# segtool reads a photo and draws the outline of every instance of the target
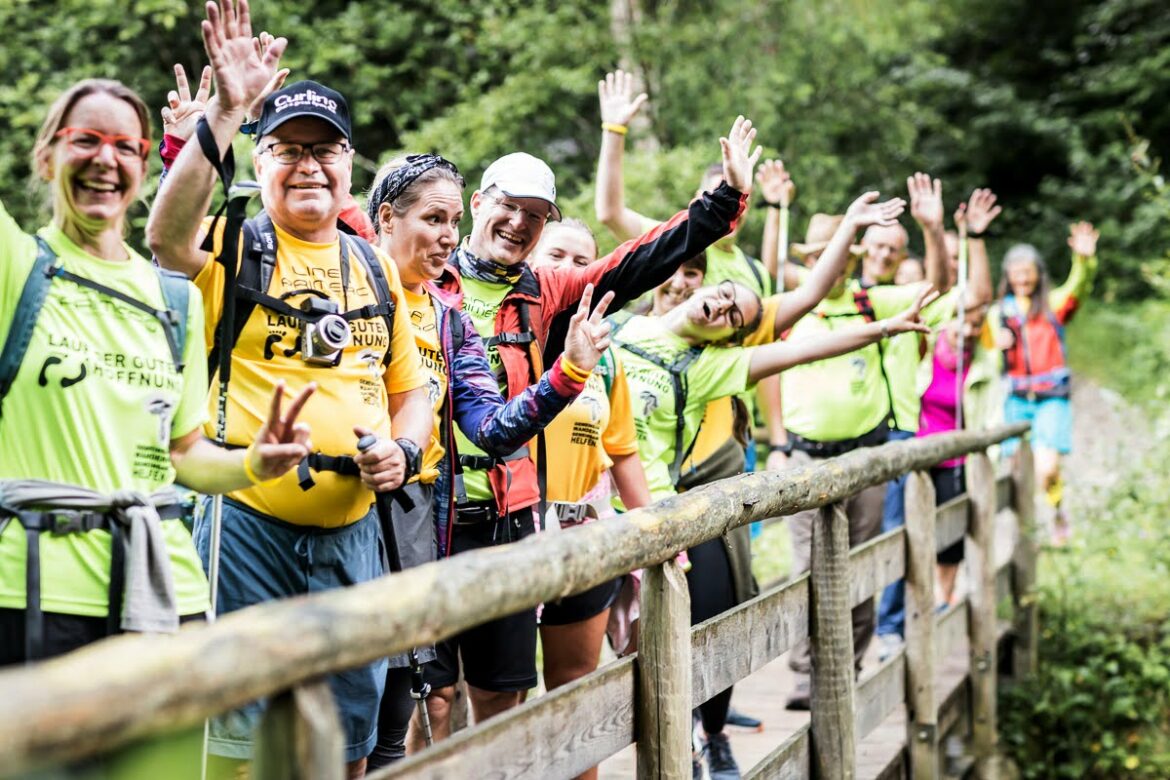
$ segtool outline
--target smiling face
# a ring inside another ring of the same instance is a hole
[[[1005,269],[1009,287],[1014,295],[1024,297],[1030,297],[1035,293],[1040,277],[1039,269],[1032,260],[1020,259],[1009,263]]]
[[[577,267],[586,267],[597,260],[598,249],[594,237],[586,228],[578,227],[565,221],[558,223],[551,223],[544,228],[542,237],[529,262],[534,268],[543,265],[571,265]]]
[[[63,228],[78,227],[86,234],[108,229],[120,230],[127,210],[136,197],[147,170],[146,160],[132,140],[113,141],[99,136],[124,136],[128,139],[139,139],[148,134],[134,106],[124,100],[104,92],[93,92],[77,100],[63,118],[62,127],[76,130],[58,135],[43,153],[39,163],[42,175],[53,183],[54,215]]]
[[[705,287],[694,293],[683,307],[687,333],[698,341],[708,343],[725,341],[736,335],[745,325],[757,321],[761,311],[760,299],[753,292],[742,285],[731,281],[724,281],[718,285]]]
[[[293,143],[305,145],[348,141],[328,122],[312,117],[298,117],[283,123],[258,141],[253,157],[255,169],[262,188],[262,198],[266,211],[281,228],[306,241],[324,242],[332,240],[336,233],[336,220],[342,209],[351,185],[353,149],[347,149],[336,162],[325,164],[319,162],[306,150],[298,162],[291,164],[282,164],[273,159],[270,148],[273,143]]]
[[[908,235],[900,225],[885,227],[875,225],[868,228],[861,243],[866,252],[863,262],[863,279],[873,283],[888,283],[892,281],[899,263],[905,258]]]
[[[653,295],[652,313],[657,316],[664,315],[686,301],[698,290],[702,287],[705,276],[705,272],[700,268],[687,262],[678,268],[672,276],[664,283],[655,288]]]
[[[486,192],[476,191],[471,197],[471,207],[473,223],[469,241],[469,248],[476,256],[510,266],[524,261],[532,252],[539,242],[551,210],[548,202],[538,198],[512,198],[493,187]]]
[[[382,203],[379,212],[379,246],[394,259],[405,287],[416,288],[426,282],[439,278],[451,253],[459,242],[459,226],[463,213],[461,190],[455,183],[446,178],[411,186],[420,186],[422,190],[413,204],[401,215],[395,215],[390,203]]]

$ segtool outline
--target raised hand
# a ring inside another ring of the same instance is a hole
[[[645,92],[634,96],[634,82],[633,75],[619,69],[615,72],[607,73],[605,79],[598,82],[598,90],[602,123],[627,126],[649,97]]]
[[[956,211],[955,218],[956,226],[965,219],[969,233],[976,238],[984,233],[990,224],[1001,212],[1002,208],[996,204],[996,196],[990,189],[982,188],[973,191],[967,204],[960,204],[960,209]]]
[[[180,64],[174,64],[174,70],[176,81],[176,89],[168,92],[168,105],[161,109],[164,134],[175,136],[187,141],[194,133],[196,122],[204,113],[210,95],[212,72],[210,65],[203,67],[198,86],[193,97],[184,67]]]
[[[762,163],[756,173],[756,181],[760,188],[761,195],[767,203],[780,205],[784,207],[790,206],[795,193],[795,186],[782,161],[769,159]]]
[[[267,47],[260,47],[253,39],[248,0],[223,0],[222,7],[216,2],[206,2],[207,19],[201,23],[204,44],[215,77],[216,87],[215,99],[222,109],[232,111],[247,111],[272,83],[277,76],[279,60],[287,45],[286,38],[274,38]]]
[[[927,173],[917,172],[906,180],[909,193],[911,214],[924,230],[941,229],[944,215],[941,180],[931,178]]]
[[[1080,221],[1071,225],[1068,244],[1075,255],[1086,257],[1095,257],[1099,233],[1090,222]]]
[[[849,207],[846,212],[846,218],[853,221],[857,229],[868,227],[874,225],[885,227],[897,224],[897,217],[904,211],[906,203],[901,198],[896,198],[880,203],[875,203],[880,194],[876,191],[870,191],[857,198]]]
[[[291,401],[286,414],[281,409],[285,388],[284,381],[276,384],[270,404],[269,416],[257,434],[246,456],[252,458],[249,464],[254,474],[262,480],[266,480],[281,476],[296,465],[311,452],[310,427],[296,420],[308,399],[316,390],[316,383],[310,383]]]
[[[752,185],[752,173],[758,160],[762,153],[762,147],[758,147],[752,153],[752,144],[756,136],[756,129],[752,127],[751,121],[740,115],[735,121],[727,137],[720,137],[724,179],[730,187],[743,193],[749,193]]]
[[[586,371],[591,371],[598,363],[602,354],[610,345],[610,324],[603,321],[607,309],[614,297],[614,292],[609,292],[599,301],[590,315],[590,309],[594,288],[590,283],[584,290],[577,310],[571,319],[566,337],[564,355],[575,366]]]
[[[913,332],[931,333],[930,327],[920,319],[921,310],[939,297],[938,291],[929,285],[924,285],[914,303],[906,310],[892,317],[882,321],[886,326],[886,331],[891,335],[915,331]]]
[[[254,121],[259,119],[264,102],[269,95],[281,88],[290,72],[288,68],[279,69],[270,81],[252,103],[247,112],[246,117],[247,121]],[[269,32],[262,31],[259,36],[253,39],[253,44],[257,54],[261,59],[276,40]]]

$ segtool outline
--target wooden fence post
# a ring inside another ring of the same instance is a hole
[[[253,777],[257,780],[342,780],[345,776],[344,739],[335,703],[328,683],[323,679],[282,692],[272,698],[259,728]]]
[[[836,780],[850,780],[855,776],[856,756],[854,716],[854,665],[850,593],[849,544],[849,521],[843,503],[823,507],[813,524],[811,546],[811,589],[810,634],[812,671],[811,680],[811,729],[814,777]]]
[[[970,669],[972,686],[973,743],[977,778],[991,778],[995,775],[997,730],[996,714],[997,632],[995,559],[994,554],[996,503],[995,473],[986,453],[974,453],[968,457],[966,464],[967,487],[971,503],[970,531],[971,543],[965,546],[971,579],[970,609],[969,613]]]
[[[1017,678],[1035,673],[1038,661],[1038,616],[1035,600],[1037,553],[1034,494],[1034,468],[1030,444],[1026,438],[1021,438],[1013,466],[1013,505],[1017,516],[1019,537],[1013,555],[1014,646],[1013,655],[1013,673]]]
[[[938,776],[939,761],[937,723],[937,701],[934,683],[935,662],[934,639],[935,632],[936,522],[935,491],[929,475],[922,470],[908,474],[905,489],[905,603],[906,685],[908,709],[907,742],[909,746],[910,776],[916,780],[932,779]]]
[[[645,568],[642,581],[639,637],[636,714],[637,776],[640,780],[683,780],[691,776],[692,688],[690,625],[690,598],[684,573],[673,559],[658,566]]]

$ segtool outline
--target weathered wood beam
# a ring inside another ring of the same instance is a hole
[[[850,575],[849,604],[855,606],[880,593],[886,586],[902,578],[904,574],[904,555],[903,528],[896,528],[859,545],[851,550],[849,555]]]
[[[1022,439],[1016,454],[1012,475],[1013,491],[1012,502],[1016,514],[1019,534],[1013,556],[1014,569],[1013,586],[1016,642],[1013,653],[1013,674],[1019,678],[1035,672],[1037,665],[1039,634],[1036,604],[1037,548],[1034,509],[1034,468],[1031,448],[1027,439]]]
[[[558,534],[538,535],[518,543],[469,553],[348,588],[260,605],[220,617],[213,626],[191,626],[173,636],[121,636],[36,666],[0,672],[0,757],[12,772],[101,753],[155,733],[196,725],[211,716],[342,668],[349,668],[453,635],[481,623],[589,588],[634,569],[653,565],[741,524],[827,505],[900,474],[989,446],[1027,429],[1023,424],[982,432],[962,432],[892,443],[784,472],[761,472],[724,480],[623,515]]]
[[[855,713],[854,724],[856,741],[859,743],[872,733],[894,710],[906,700],[905,680],[907,665],[906,657],[903,649],[899,649],[879,665],[873,672],[862,679],[856,686]]]
[[[685,575],[674,559],[644,571],[641,588],[642,607],[639,622],[639,652],[637,661],[636,732],[637,747],[637,776],[639,780],[680,780],[690,774],[692,717],[690,618],[690,599]]]
[[[345,773],[344,751],[345,741],[335,701],[327,681],[318,680],[281,693],[271,700],[260,725],[256,748],[256,760],[252,776],[258,780],[343,780]]]
[[[935,532],[937,552],[940,552],[966,536],[968,530],[970,506],[967,496],[963,494],[952,499],[937,508],[937,518],[935,526]]]
[[[854,670],[851,607],[849,596],[849,522],[843,504],[835,504],[821,509],[813,524],[811,546],[810,590],[812,599],[810,633],[812,671],[811,676],[811,724],[814,777],[850,780],[855,776],[856,750],[854,707]]]
[[[939,738],[937,726],[937,697],[935,689],[935,588],[937,543],[935,536],[936,528],[935,491],[929,475],[921,470],[908,475],[905,490],[906,567],[905,610],[907,716],[907,741],[912,778],[916,780],[928,780],[937,777]],[[966,503],[962,502],[963,518],[966,521]]]
[[[970,597],[970,672],[972,683],[972,714],[973,746],[977,777],[986,780],[995,777],[997,732],[996,706],[997,658],[996,576],[994,558],[995,519],[997,498],[994,472],[988,456],[980,453],[969,456],[966,464],[968,489],[972,505],[971,543],[965,549],[971,577]]]
[[[810,724],[804,724],[783,741],[780,745],[752,768],[743,774],[743,780],[806,780],[810,775]]]

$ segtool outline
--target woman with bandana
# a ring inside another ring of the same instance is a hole
[[[434,285],[458,241],[464,181],[455,166],[438,155],[424,154],[394,160],[381,170],[369,197],[368,214],[378,234],[378,245],[394,258],[401,277],[413,332],[422,360],[434,413],[434,426],[418,477],[406,486],[416,508],[394,518],[404,568],[434,559],[435,551],[450,556],[455,503],[461,490],[453,423],[479,448],[498,457],[513,452],[530,440],[577,396],[609,343],[608,326],[601,321],[611,296],[603,297],[590,317],[592,289],[588,287],[569,325],[564,353],[536,383],[506,403],[486,357],[484,345],[467,315],[452,307],[446,295]],[[372,769],[403,757],[406,731],[413,706],[406,656],[391,659],[379,720],[379,740],[369,763]],[[447,719],[440,716],[432,724],[436,739],[447,735]],[[434,658],[433,647],[421,651],[424,662]]]

